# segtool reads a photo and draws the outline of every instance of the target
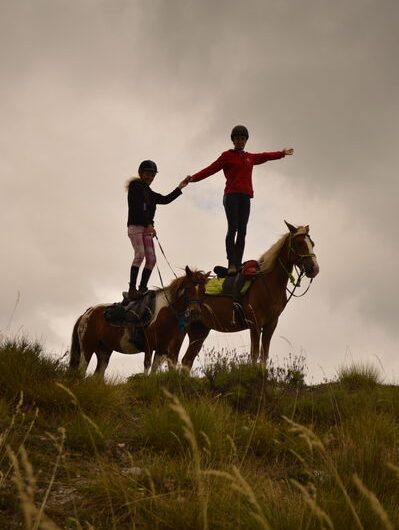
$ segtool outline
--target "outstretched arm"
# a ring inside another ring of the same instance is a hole
[[[292,155],[294,151],[293,148],[284,148],[283,150],[274,152],[266,152],[254,154],[251,155],[252,159],[254,165],[258,165],[270,160],[275,160],[280,159],[288,155]]]
[[[190,182],[197,182],[206,178],[214,174],[223,169],[225,163],[223,153],[217,160],[207,167],[191,176],[190,177]]]
[[[182,194],[181,188],[178,186],[170,193],[166,195],[158,194],[160,193],[153,192],[156,203],[157,204],[168,204],[173,201]]]

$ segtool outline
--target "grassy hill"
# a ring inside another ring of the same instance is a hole
[[[0,345],[0,528],[51,529],[277,529],[399,529],[399,387],[381,384],[376,371],[367,366],[342,369],[336,380],[315,386],[305,386],[300,363],[293,360],[283,367],[262,368],[218,359],[207,367],[203,377],[191,377],[174,371],[153,376],[134,375],[124,384],[105,384],[92,377],[81,379],[44,354],[40,346],[26,341],[3,341]]]

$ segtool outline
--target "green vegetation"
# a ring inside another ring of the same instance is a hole
[[[369,388],[377,386],[381,382],[381,376],[379,370],[373,365],[361,363],[353,363],[347,366],[343,366],[338,369],[338,381],[348,389],[356,390],[362,388]]]
[[[125,383],[103,382],[93,377],[82,379],[71,373],[61,364],[47,357],[37,343],[10,340],[0,343],[0,529],[167,529],[188,530],[192,529],[371,530],[399,528],[399,387],[382,384],[378,371],[368,366],[341,368],[335,381],[313,386],[306,386],[304,358],[289,358],[283,367],[247,365],[240,359],[215,354],[199,378],[175,371],[149,376],[135,375]]]

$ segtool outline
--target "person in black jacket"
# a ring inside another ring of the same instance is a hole
[[[188,185],[188,178],[184,179],[171,193],[164,195],[154,192],[150,187],[158,171],[156,163],[150,160],[144,160],[138,168],[139,178],[134,178],[129,181],[127,186],[128,194],[128,237],[130,238],[134,251],[134,257],[130,272],[129,292],[124,293],[124,298],[128,300],[133,300],[138,296],[147,292],[147,287],[149,279],[156,262],[156,258],[153,239],[156,234],[154,226],[154,218],[157,204],[168,204],[176,199],[182,193],[181,189]],[[136,287],[139,269],[145,257],[145,263],[140,282],[138,291]]]

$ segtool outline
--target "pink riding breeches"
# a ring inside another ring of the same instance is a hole
[[[156,263],[156,258],[153,237],[148,231],[146,227],[137,225],[128,225],[128,237],[130,238],[134,251],[134,255],[133,266],[140,267],[145,257],[145,268],[152,270]]]

